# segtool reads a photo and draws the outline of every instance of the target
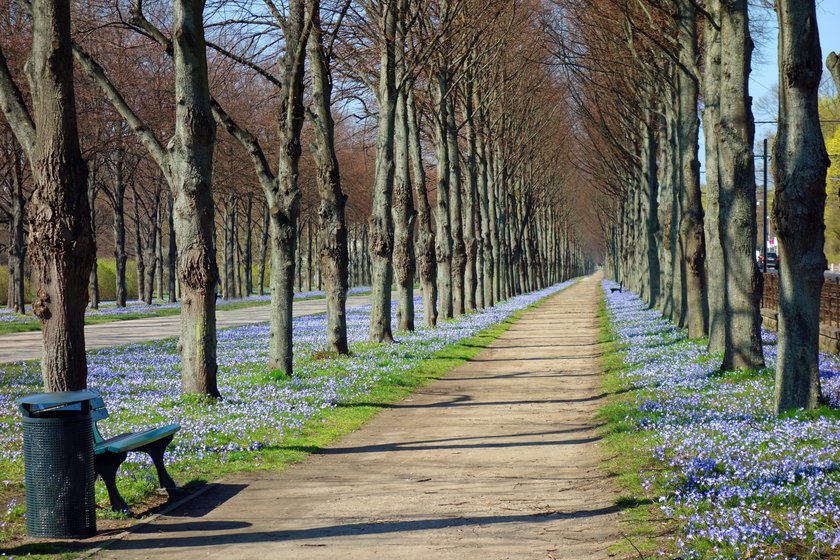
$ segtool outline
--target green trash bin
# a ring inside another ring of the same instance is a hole
[[[71,392],[40,393],[16,399],[22,414],[25,473],[27,531],[30,537],[47,538],[84,538],[92,536],[96,530],[94,487],[95,477],[90,400],[99,396],[97,391],[84,390]]]

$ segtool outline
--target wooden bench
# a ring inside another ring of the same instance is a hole
[[[164,452],[173,439],[175,433],[180,429],[180,425],[173,424],[162,427],[127,433],[108,438],[103,437],[97,426],[98,421],[107,418],[109,414],[102,398],[98,397],[91,400],[91,414],[93,422],[94,452],[94,468],[97,475],[101,477],[106,486],[113,511],[123,512],[130,510],[116,487],[116,475],[120,465],[125,461],[128,452],[143,452],[150,456],[156,469],[160,485],[172,496],[178,492],[178,487],[165,469],[164,460]]]
[[[622,286],[620,283],[618,287],[611,287],[610,289],[610,293],[614,293],[616,292],[623,293]]]

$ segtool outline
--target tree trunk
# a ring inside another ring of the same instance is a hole
[[[446,98],[448,106],[446,116],[447,147],[449,155],[449,205],[450,227],[452,239],[452,267],[451,271],[452,281],[452,303],[454,316],[459,316],[465,312],[465,275],[467,259],[462,214],[462,178],[458,140],[458,130],[455,118],[455,109],[454,92],[450,92]]]
[[[90,210],[90,227],[92,239],[93,264],[90,271],[89,288],[90,309],[98,309],[100,300],[98,278],[97,264],[96,231],[95,209],[96,187],[94,173],[89,170],[88,177],[87,193]]]
[[[139,211],[139,202],[136,187],[133,191],[133,215],[135,226],[135,251],[136,277],[136,281],[138,292],[138,300],[145,301],[145,263],[143,249],[141,226]]]
[[[488,157],[487,169],[488,173],[487,181],[488,223],[490,224],[489,253],[489,259],[491,268],[490,281],[491,299],[494,305],[500,300],[500,260],[499,237],[499,217],[495,194],[496,190],[496,185],[499,179],[501,171],[499,161],[500,150],[498,143],[490,144],[491,134],[488,129],[486,138],[485,151]]]
[[[160,199],[164,195],[161,193],[159,200],[157,204],[158,209],[155,222],[156,240],[155,246],[156,250],[156,269],[157,285],[158,299],[163,302],[164,296],[163,252],[163,241],[162,237],[163,229],[162,225],[163,221],[163,205]]]
[[[645,276],[644,280],[648,291],[647,305],[654,309],[658,304],[660,295],[660,266],[657,239],[660,228],[658,217],[658,205],[659,187],[657,179],[656,148],[656,141],[654,133],[654,122],[655,117],[651,115],[651,120],[643,126],[643,140],[645,144],[644,154],[645,158],[643,182],[644,191],[641,196],[642,204],[642,214],[645,238],[643,245],[643,269]]]
[[[393,257],[393,268],[396,282],[397,298],[397,329],[403,331],[414,331],[414,297],[413,290],[415,271],[414,237],[413,232],[416,215],[414,210],[408,148],[409,136],[407,102],[405,88],[398,93],[395,117],[395,169],[393,199],[394,242]],[[398,82],[403,80],[404,66],[403,56],[404,46],[404,32],[400,23],[397,29],[397,52],[396,78]]]
[[[725,337],[723,370],[744,369],[754,370],[764,367],[760,327],[761,280],[755,260],[756,237],[757,233],[755,171],[753,152],[754,125],[748,88],[751,54],[753,46],[749,31],[747,0],[735,0],[727,3],[720,12],[721,60],[720,115],[715,127],[718,132],[719,174],[719,231],[724,263],[724,309]]]
[[[125,307],[127,302],[126,268],[127,264],[125,216],[125,195],[126,185],[122,174],[123,168],[122,152],[120,152],[114,167],[113,208],[114,249],[116,276],[116,307]]]
[[[490,171],[487,150],[485,131],[482,127],[477,136],[477,145],[479,169],[478,174],[478,202],[481,215],[481,249],[483,270],[481,275],[482,279],[483,301],[485,308],[495,305],[493,290],[493,278],[494,270],[491,234],[491,218],[489,192],[488,184]],[[477,98],[478,94],[474,89],[473,96]]]
[[[434,102],[437,110],[436,123],[437,191],[437,201],[435,217],[436,231],[435,239],[436,245],[437,273],[438,315],[442,320],[453,318],[452,269],[452,239],[450,225],[450,213],[448,208],[450,198],[449,191],[450,187],[449,158],[450,154],[447,143],[447,106],[446,97],[449,86],[448,73],[445,69],[440,69],[437,73],[437,85]]]
[[[477,149],[476,128],[472,93],[473,85],[470,78],[467,83],[465,94],[465,120],[467,120],[467,154],[465,172],[463,208],[464,224],[463,240],[465,251],[464,293],[464,307],[467,312],[476,311],[477,274],[476,268],[478,243],[476,237],[476,223],[477,169],[477,160],[476,153]]]
[[[295,245],[295,228],[288,223],[288,215],[277,210],[271,217],[270,227],[271,261],[270,275],[271,307],[269,341],[269,368],[280,370],[287,375],[291,375],[293,370],[292,327],[295,271],[294,249]]]
[[[294,293],[296,239],[300,211],[299,164],[301,153],[300,134],[304,119],[303,97],[304,93],[303,81],[306,41],[304,33],[304,0],[294,0],[288,5],[289,15],[287,20],[286,55],[283,60],[284,67],[283,92],[278,113],[278,137],[281,148],[279,154],[276,193],[267,192],[271,210],[271,284],[272,302],[270,326],[269,368],[282,370],[286,375],[292,375],[292,308]]]
[[[224,270],[223,299],[231,299],[236,297],[235,271],[235,244],[234,240],[235,232],[235,209],[236,201],[235,197],[232,193],[228,194],[227,201],[225,208],[224,231]]]
[[[171,304],[177,301],[176,294],[177,289],[176,274],[176,266],[177,252],[174,228],[174,201],[171,193],[167,196],[168,202],[168,211],[167,213],[168,219],[168,300]]]
[[[233,218],[233,253],[234,257],[233,264],[233,271],[235,291],[234,295],[237,299],[241,298],[244,290],[244,286],[242,276],[242,246],[239,242],[239,205],[234,207]]]
[[[144,257],[146,274],[144,292],[145,297],[144,302],[148,305],[152,304],[154,295],[154,283],[157,266],[156,251],[157,230],[156,226],[157,218],[159,211],[159,195],[160,189],[157,189],[156,196],[155,206],[152,213],[149,235],[145,248],[145,252]]]
[[[377,98],[379,106],[377,134],[375,172],[372,201],[373,206],[370,221],[369,251],[372,271],[372,286],[369,336],[370,342],[392,342],[391,323],[391,306],[392,262],[394,239],[394,227],[392,215],[392,200],[394,180],[394,137],[397,96],[395,72],[396,59],[395,42],[398,11],[397,0],[386,0],[380,19],[380,66]]]
[[[826,65],[829,70],[833,80],[838,95],[840,95],[840,58],[835,52],[831,52],[828,56],[826,61]]]
[[[429,327],[434,326],[437,321],[437,262],[435,252],[435,235],[432,227],[431,210],[426,187],[426,177],[422,154],[420,134],[417,122],[417,112],[414,95],[414,91],[411,87],[407,89],[406,100],[406,109],[409,134],[409,152],[414,177],[413,182],[414,192],[417,203],[418,232],[417,245],[417,267],[423,296],[424,324]]]
[[[680,164],[683,205],[683,212],[680,234],[684,255],[687,325],[689,337],[696,338],[705,337],[707,333],[708,317],[705,264],[705,241],[703,227],[704,214],[699,176],[700,166],[698,157],[699,123],[697,111],[699,90],[696,66],[697,50],[696,10],[692,0],[679,0],[679,53],[682,66],[694,70],[692,74],[683,69],[678,70],[680,114]]]
[[[13,153],[12,170],[12,190],[10,194],[11,204],[11,235],[9,268],[10,274],[10,293],[12,297],[8,301],[9,307],[19,314],[25,314],[25,272],[26,246],[24,214],[25,198],[23,187],[23,159],[21,154],[16,148]]]
[[[779,25],[779,126],[772,154],[776,195],[773,206],[773,225],[778,235],[780,252],[779,337],[776,371],[775,404],[778,412],[798,407],[815,408],[819,402],[819,308],[826,261],[824,253],[824,210],[826,198],[826,178],[829,161],[820,127],[818,107],[818,91],[822,70],[822,62],[814,0],[777,0],[776,7]]]
[[[260,247],[258,273],[258,292],[261,297],[265,294],[265,271],[267,255],[270,223],[269,225],[270,213],[268,203],[266,202],[263,207],[263,217]]]
[[[90,227],[90,210],[87,194],[87,169],[79,147],[73,80],[73,64],[70,39],[70,3],[45,0],[32,0],[32,50],[27,66],[32,92],[35,138],[30,157],[34,186],[29,215],[29,252],[36,294],[32,306],[33,312],[41,321],[43,339],[42,374],[45,391],[71,391],[85,388],[87,379],[84,328],[84,315],[88,300],[88,283],[93,260],[93,239]]]
[[[703,87],[704,106],[703,113],[703,125],[705,144],[706,178],[706,201],[705,230],[707,249],[706,263],[709,313],[708,350],[714,353],[723,353],[726,342],[726,332],[724,312],[725,302],[724,283],[725,275],[720,233],[720,210],[719,201],[720,193],[718,149],[718,134],[715,126],[719,122],[720,100],[721,60],[722,56],[720,38],[720,0],[709,0],[707,4],[707,18],[704,25],[704,64]],[[713,17],[713,21],[708,20],[709,15]]]
[[[244,261],[244,297],[249,297],[253,292],[252,257],[252,231],[253,223],[252,219],[253,207],[253,200],[252,196],[248,195],[246,201],[245,230]]]
[[[178,252],[178,275],[182,292],[180,349],[182,369],[182,388],[184,392],[219,396],[217,384],[215,291],[218,275],[214,246],[214,206],[212,196],[212,159],[215,140],[215,124],[211,111],[203,24],[203,0],[173,0],[173,24],[176,110],[175,131],[170,144],[170,183],[173,187],[176,241]]]
[[[318,214],[319,224],[318,247],[320,278],[324,279],[326,299],[327,321],[327,350],[343,354],[349,353],[347,335],[346,302],[348,288],[348,268],[349,258],[345,207],[347,198],[342,191],[339,164],[335,150],[334,123],[331,112],[331,82],[329,64],[324,47],[320,16],[320,0],[311,0],[310,11],[314,20],[308,43],[308,54],[312,71],[313,137],[311,148],[316,165],[316,182],[320,199]]]

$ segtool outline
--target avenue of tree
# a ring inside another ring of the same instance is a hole
[[[33,314],[41,321],[44,344],[41,373],[48,392],[86,387],[84,308],[98,305],[102,285],[95,264],[98,256],[113,252],[115,305],[125,306],[129,297],[129,255],[134,255],[138,296],[149,303],[156,296],[181,303],[181,371],[183,391],[219,397],[216,357],[216,299],[271,293],[268,367],[293,374],[292,301],[295,290],[325,289],[327,305],[327,351],[348,353],[345,305],[350,283],[371,285],[370,341],[393,342],[391,293],[396,290],[396,329],[405,331],[494,305],[497,301],[591,271],[595,214],[587,175],[574,159],[579,116],[569,108],[570,82],[557,68],[558,42],[544,28],[558,8],[538,1],[410,0],[217,0],[105,0],[81,2],[50,0],[1,0],[0,5],[0,146],[3,213],[8,216],[9,306],[25,314],[27,285],[31,285]],[[424,315],[415,319],[414,284],[420,285]]]
[[[749,82],[753,45],[748,0],[646,0],[630,3],[619,0],[557,0],[563,7],[555,22],[555,48],[574,90],[586,141],[580,163],[606,196],[599,199],[609,273],[695,337],[708,337],[709,350],[722,353],[722,370],[764,368],[759,305],[763,281],[756,262],[756,190],[754,142],[755,128]],[[779,70],[778,129],[772,143],[771,168],[775,189],[771,220],[779,240],[780,271],[779,340],[774,403],[779,412],[797,407],[814,408],[820,404],[818,358],[820,293],[826,268],[824,222],[828,157],[823,139],[818,105],[823,63],[814,0],[774,0],[779,34],[778,50]],[[705,192],[701,192],[699,148],[700,119],[705,147]],[[832,52],[826,61],[836,80],[840,80],[839,60]],[[834,188],[827,203],[834,208],[838,202]]]

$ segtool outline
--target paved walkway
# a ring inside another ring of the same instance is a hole
[[[86,349],[107,347],[180,336],[180,316],[176,314],[172,316],[116,321],[85,326]],[[42,335],[40,331],[0,335],[0,363],[24,360],[40,359],[42,351]],[[217,311],[217,328],[239,326],[245,324],[268,322],[269,318],[270,305],[260,305],[231,310]],[[325,298],[294,301],[293,308],[293,316],[310,315],[325,312]],[[347,308],[359,307],[370,303],[370,295],[348,296]]]
[[[163,559],[199,560],[222,559],[450,559],[454,560],[537,559],[607,559],[609,545],[619,539],[617,494],[599,467],[603,457],[593,416],[602,403],[596,318],[599,280],[591,277],[559,294],[523,318],[473,360],[377,416],[373,421],[315,456],[281,473],[255,473],[230,477],[175,512],[141,528],[94,557],[100,560]]]

